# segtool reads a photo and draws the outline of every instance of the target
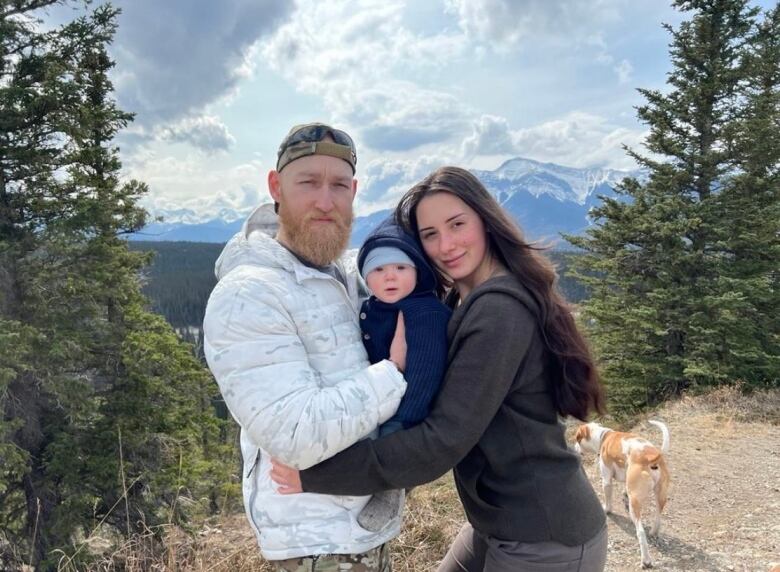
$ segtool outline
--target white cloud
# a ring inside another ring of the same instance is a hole
[[[153,0],[118,0],[117,4],[122,8],[117,35],[113,48],[120,71],[114,79],[121,107],[138,113],[137,120],[142,125],[175,119],[201,111],[204,106],[230,93],[249,72],[247,60],[252,46],[259,38],[268,32],[292,10],[292,3],[269,0],[167,0],[160,2]]]
[[[209,154],[219,151],[227,151],[236,141],[227,128],[217,117],[203,115],[199,117],[189,117],[159,129],[158,138],[164,140],[190,143],[195,147]]]
[[[616,20],[619,15],[617,8],[626,0],[557,0],[553,2],[546,0],[446,0],[446,5],[451,12],[457,14],[460,26],[468,36],[491,46],[498,51],[505,51],[519,47],[525,42],[537,42],[542,40],[546,42],[568,44],[582,36],[586,31]]]
[[[616,65],[614,56],[610,54],[606,43],[602,35],[598,33],[588,37],[585,41],[586,45],[597,47],[596,61],[601,64],[610,66],[617,76],[619,83],[624,84],[628,83],[631,79],[633,68],[632,64],[627,59],[623,59]]]
[[[244,212],[267,200],[265,177],[267,170],[258,160],[218,169],[198,155],[189,155],[183,158],[178,158],[146,146],[126,160],[124,172],[127,178],[134,178],[147,182],[150,192],[142,203],[153,214],[168,210],[189,209],[206,219],[223,211],[237,211]]]
[[[452,62],[466,46],[461,34],[437,34],[423,38],[412,33],[402,25],[404,2],[368,0],[349,3],[321,2],[306,0],[300,3],[292,18],[264,43],[261,52],[267,64],[303,92],[320,96],[335,122],[351,127],[365,144],[377,150],[401,151],[444,140],[467,125],[468,109],[455,97],[443,91],[423,88],[419,83],[401,78],[411,70],[427,69]]]
[[[387,208],[392,208],[396,206],[401,195],[435,169],[444,165],[456,163],[457,156],[449,153],[445,152],[440,154],[429,154],[409,159],[386,159],[382,158],[373,160],[364,168],[356,201],[356,213],[365,214]]]
[[[504,118],[484,115],[473,123],[472,134],[463,141],[462,149],[466,158],[478,155],[495,155],[518,156],[575,167],[601,166],[618,169],[628,169],[635,168],[633,160],[625,154],[622,144],[638,148],[646,135],[641,131],[628,129],[611,123],[606,118],[585,112],[573,112],[560,118],[527,128],[512,130]]]
[[[503,155],[515,153],[515,146],[508,121],[504,118],[491,115],[483,115],[472,123],[472,134],[463,140],[462,147],[462,153],[464,157],[471,158],[477,155]]]
[[[631,79],[631,75],[633,71],[633,67],[629,61],[624,58],[618,65],[613,68],[617,74],[621,84],[627,84]]]

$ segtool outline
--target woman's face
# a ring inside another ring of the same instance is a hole
[[[465,287],[472,289],[490,276],[491,260],[483,221],[477,213],[463,201],[454,195],[447,192],[438,192],[422,199],[417,206],[416,213],[419,236],[424,250],[433,263],[461,289]]]

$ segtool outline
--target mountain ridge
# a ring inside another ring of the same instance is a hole
[[[555,244],[561,242],[560,233],[581,234],[591,223],[588,214],[591,208],[600,203],[599,196],[615,196],[614,188],[624,177],[641,177],[641,172],[599,168],[576,168],[518,157],[506,161],[494,170],[471,170],[498,201],[518,222],[529,240]],[[133,241],[178,241],[225,242],[240,229],[244,219],[254,207],[242,210],[222,208],[217,216],[202,221],[192,209],[177,209],[155,213],[164,220],[151,223],[141,231],[129,236]],[[359,246],[371,230],[390,213],[390,208],[354,218],[350,247]]]

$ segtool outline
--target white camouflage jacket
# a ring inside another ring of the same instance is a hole
[[[348,274],[348,288],[329,275],[304,265],[275,240],[253,228],[254,212],[245,223],[243,229],[229,241],[215,265],[218,283],[209,299],[204,320],[205,356],[231,413],[241,427],[241,448],[244,462],[243,489],[245,509],[266,560],[277,560],[324,553],[361,553],[390,540],[400,532],[400,517],[377,534],[363,530],[355,519],[369,497],[336,496],[307,493],[280,496],[269,476],[271,456],[297,468],[304,469],[332,456],[362,438],[393,415],[407,386],[395,366],[386,360],[370,366],[360,336],[357,310],[359,306],[356,275]]]

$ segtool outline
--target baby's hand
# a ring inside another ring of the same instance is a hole
[[[406,342],[404,321],[402,312],[399,311],[396,329],[393,339],[391,343],[389,357],[390,361],[394,362],[401,372],[405,371],[406,366],[407,346]]]

